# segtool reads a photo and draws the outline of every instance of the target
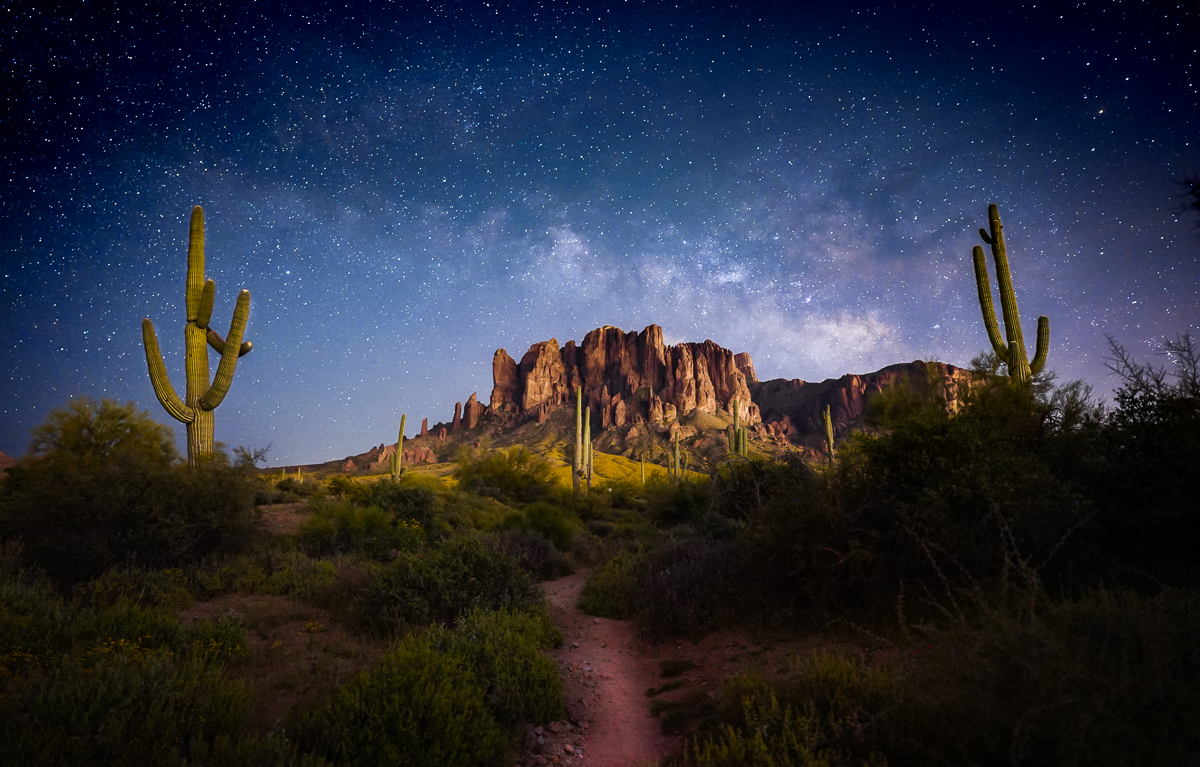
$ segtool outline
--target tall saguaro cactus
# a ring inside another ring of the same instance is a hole
[[[574,492],[578,493],[581,488],[581,478],[583,466],[582,411],[582,386],[576,389],[575,432],[575,445],[572,469],[572,480]]]
[[[187,322],[184,328],[186,384],[185,399],[180,399],[170,381],[159,347],[154,325],[148,317],[142,321],[143,340],[150,378],[157,398],[170,415],[187,426],[188,463],[194,467],[214,451],[214,411],[224,399],[232,382],[238,358],[249,352],[253,344],[242,340],[249,314],[250,292],[243,289],[238,295],[229,333],[224,339],[209,326],[215,295],[215,282],[204,277],[204,219],[202,207],[196,205],[191,214],[185,290]],[[209,345],[221,356],[214,379],[209,383],[210,370],[207,350]]]
[[[1049,342],[1049,319],[1044,315],[1039,317],[1036,352],[1033,361],[1029,362],[1021,328],[1017,304],[1010,275],[999,212],[996,204],[989,204],[988,211],[990,232],[981,228],[979,232],[984,242],[990,245],[997,273],[997,281],[1004,319],[1006,339],[1001,339],[995,315],[985,256],[981,246],[973,246],[973,257],[978,293],[985,326],[992,346],[997,356],[1008,368],[1010,379],[1022,384],[1027,383],[1044,368]]]
[[[389,466],[391,478],[393,482],[399,482],[404,470],[403,465],[403,450],[404,436],[406,421],[406,414],[402,414],[399,430],[398,440],[395,452],[390,458]]]
[[[585,493],[591,489],[593,474],[593,457],[591,433],[591,411],[589,406],[585,411],[582,441],[583,447],[583,475],[586,482]]]
[[[825,436],[830,465],[832,466],[834,454],[834,437],[833,426],[831,416],[830,406],[828,404],[823,412],[823,417]]]

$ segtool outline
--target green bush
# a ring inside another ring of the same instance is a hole
[[[636,598],[631,604],[634,617],[642,633],[653,640],[679,634],[697,638],[721,625],[725,625],[739,615],[750,612],[743,602],[758,598],[739,586],[743,582],[744,554],[740,546],[731,541],[713,541],[698,536],[686,539],[664,541],[633,568]]]
[[[528,573],[535,581],[548,581],[574,572],[571,565],[560,551],[541,533],[531,530],[508,530],[491,536],[488,540],[488,545],[516,559],[520,567]]]
[[[420,526],[412,520],[396,517],[374,506],[359,508],[349,503],[317,500],[309,502],[310,515],[301,525],[298,536],[301,548],[311,556],[330,556],[340,554],[371,558],[382,558],[393,550],[408,551],[420,548],[424,540],[424,534]]]
[[[545,723],[563,716],[566,710],[561,677],[556,662],[538,653],[539,649],[560,644],[563,636],[552,626],[544,609],[521,613],[508,610],[490,611],[475,609],[461,615],[454,630],[435,628],[428,632],[429,640],[439,651],[462,659],[473,672],[484,694],[484,700],[500,726],[510,728],[522,722]]]
[[[555,487],[553,468],[551,464],[522,446],[506,449],[475,448],[465,444],[456,457],[457,464],[452,476],[457,480],[459,489],[505,501],[524,503],[532,502],[548,497]]]
[[[126,566],[113,569],[77,587],[74,592],[81,598],[97,605],[112,605],[122,599],[142,607],[157,606],[176,611],[184,609],[192,604],[194,598],[188,586],[188,578],[182,569],[148,570]]]
[[[355,610],[363,626],[374,631],[395,632],[410,626],[423,626],[433,623],[449,625],[471,608],[523,610],[539,602],[540,593],[527,574],[512,557],[489,548],[474,537],[464,535],[450,539],[437,549],[405,553],[381,569],[356,601]]]
[[[399,520],[413,520],[422,528],[428,530],[434,525],[435,495],[428,487],[413,484],[414,480],[410,479],[397,483],[385,479],[370,483],[356,484],[350,498],[359,505],[374,506],[391,513]]]
[[[137,648],[119,647],[45,670],[32,670],[5,682],[0,700],[0,714],[4,735],[0,739],[0,761],[7,765],[183,765],[197,744],[211,744],[219,738],[236,739],[243,734],[250,705],[249,690],[225,676],[221,667],[198,659],[180,659]]]
[[[944,761],[967,765],[1027,764],[1032,765],[1192,764],[1200,750],[1200,651],[1200,594],[1170,591],[1148,600],[1131,593],[1098,591],[1076,600],[1045,601],[1033,592],[1008,604],[973,604],[971,618],[927,632],[927,659],[914,671],[913,698],[889,728],[887,742],[895,764]]]
[[[580,593],[577,607],[588,614],[614,619],[627,619],[633,616],[638,595],[636,569],[645,558],[645,554],[626,551],[620,553],[601,567],[592,570]]]
[[[52,412],[43,425],[35,429],[31,456],[14,465],[0,489],[0,536],[23,538],[26,556],[61,583],[76,583],[122,565],[155,568],[176,567],[220,550],[236,550],[243,546],[253,529],[252,487],[243,472],[214,462],[194,471],[174,464],[175,452],[169,431],[133,406],[80,400]]]
[[[241,555],[216,559],[190,570],[188,574],[188,585],[198,598],[209,599],[226,594],[264,594],[290,597],[304,601],[320,601],[336,587],[339,579],[336,568],[329,560],[311,559],[298,551],[268,551],[254,555]]]
[[[524,508],[524,525],[529,529],[540,533],[552,542],[556,549],[564,552],[570,550],[572,542],[578,531],[577,527],[569,520],[561,507],[545,502],[534,502]]]
[[[250,702],[248,690],[224,674],[226,665],[247,658],[243,627],[233,617],[183,627],[173,614],[158,607],[137,606],[121,590],[92,589],[87,599],[67,602],[49,582],[29,573],[8,569],[0,579],[0,754],[5,765],[148,765],[188,763],[195,748],[203,751],[217,743],[236,743],[243,737]]]
[[[734,677],[723,684],[715,699],[716,723],[709,723],[709,734],[698,737],[689,749],[689,763],[701,767],[766,767],[785,764],[812,767],[833,767],[837,765],[885,765],[889,763],[874,741],[876,724],[904,699],[898,679],[887,671],[869,668],[856,659],[835,655],[815,654],[800,664],[798,679],[784,682],[769,681],[757,674]]]
[[[426,634],[404,636],[383,659],[378,669],[361,673],[337,691],[329,704],[306,715],[294,728],[296,739],[303,745],[346,767],[388,765],[437,765],[441,767],[469,767],[497,759],[507,753],[508,740],[484,702],[484,692],[470,666],[457,655],[438,652]]]

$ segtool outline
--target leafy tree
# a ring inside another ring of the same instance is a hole
[[[44,423],[33,430],[32,454],[9,469],[9,476],[0,491],[0,536],[19,536],[24,540],[27,554],[59,581],[72,582],[96,575],[113,566],[131,564],[165,567],[192,560],[218,549],[243,545],[251,524],[253,494],[244,475],[214,461],[190,472],[178,464],[171,431],[131,404],[79,399],[51,412]]]
[[[113,400],[105,399],[98,403],[90,398],[83,397],[70,401],[65,407],[52,410],[45,422],[32,430],[31,454],[56,460],[71,460],[90,463],[118,461],[134,461],[158,466],[169,465],[178,459],[173,432],[144,411],[138,411],[133,401],[122,405]]]

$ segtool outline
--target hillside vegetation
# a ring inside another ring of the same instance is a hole
[[[1025,388],[983,377],[950,415],[938,386],[897,386],[870,400],[867,429],[841,444],[832,463],[808,464],[795,456],[713,455],[675,484],[661,470],[597,452],[592,492],[573,496],[553,440],[523,445],[462,444],[452,467],[409,469],[394,483],[391,478],[258,472],[248,450],[236,466],[220,455],[193,470],[180,464],[167,431],[131,405],[80,400],[51,415],[0,489],[0,760],[5,764],[510,765],[527,726],[564,717],[562,682],[543,650],[562,640],[550,623],[536,582],[591,566],[580,606],[595,615],[631,619],[649,639],[697,637],[732,625],[857,642],[871,653],[806,655],[772,674],[728,678],[715,695],[687,693],[670,726],[690,734],[686,765],[1187,764],[1200,755],[1200,586],[1198,480],[1200,385],[1195,347],[1185,336],[1170,345],[1171,371],[1139,363],[1114,344],[1113,364],[1122,381],[1111,408],[1100,408],[1080,384],[1056,386],[1044,376]]]

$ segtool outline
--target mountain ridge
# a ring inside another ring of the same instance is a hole
[[[737,407],[739,423],[747,429],[752,451],[769,455],[797,450],[810,460],[820,458],[824,437],[823,410],[829,406],[836,440],[858,427],[868,396],[905,380],[912,386],[928,386],[932,375],[950,407],[956,407],[959,384],[970,382],[970,371],[941,362],[896,363],[875,371],[816,382],[782,378],[758,381],[750,354],[736,353],[711,340],[666,345],[660,327],[653,323],[638,333],[606,325],[589,332],[579,344],[572,340],[560,346],[555,338],[533,343],[517,362],[503,347],[493,354],[493,387],[486,405],[474,394],[456,403],[452,418],[432,425],[424,418],[417,436],[405,440],[403,452],[406,466],[449,461],[462,443],[478,444],[485,436],[498,446],[527,443],[536,436],[538,444],[562,457],[573,440],[575,392],[582,389],[584,407],[591,407],[594,443],[599,451],[631,458],[655,458],[678,433],[687,451],[702,460],[715,460],[725,447],[725,431]],[[298,467],[355,473],[380,471],[397,446],[385,443],[343,459]]]

